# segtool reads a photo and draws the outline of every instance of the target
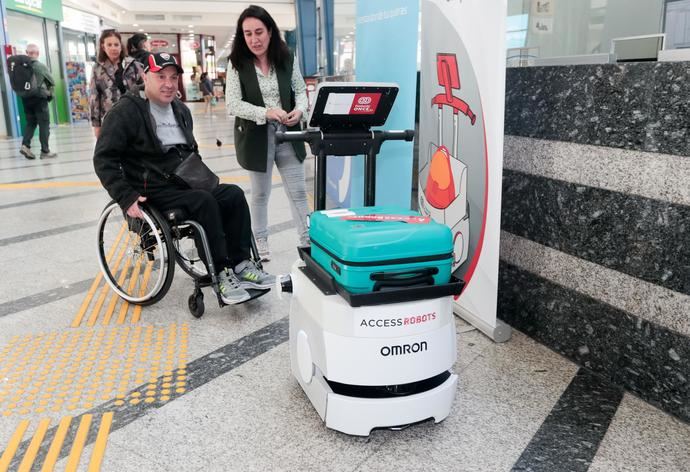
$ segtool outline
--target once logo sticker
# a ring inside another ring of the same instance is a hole
[[[372,98],[369,96],[363,96],[358,99],[358,104],[363,105],[369,104],[372,102]]]

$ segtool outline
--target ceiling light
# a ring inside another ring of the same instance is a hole
[[[144,29],[140,29],[137,31],[142,32],[144,31]]]
[[[188,25],[188,28],[192,28],[195,26],[193,25]]]
[[[134,27],[138,27],[140,25],[137,24],[133,24]]]

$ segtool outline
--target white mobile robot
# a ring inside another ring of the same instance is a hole
[[[327,427],[352,435],[366,436],[375,428],[395,428],[430,419],[438,423],[448,416],[456,393],[457,376],[450,371],[456,359],[456,334],[451,298],[462,290],[462,282],[453,279],[449,284],[403,287],[382,291],[353,294],[336,282],[331,275],[311,258],[309,248],[299,248],[301,259],[293,265],[290,280],[283,283],[283,291],[292,291],[289,324],[291,370]],[[399,89],[394,84],[326,83],[319,87],[315,104],[310,114],[308,131],[278,133],[277,141],[303,141],[309,143],[316,159],[315,204],[317,210],[325,209],[326,155],[365,155],[365,206],[373,206],[375,191],[375,158],[383,141],[394,139],[412,141],[414,132],[410,131],[371,131],[371,126],[383,126]]]

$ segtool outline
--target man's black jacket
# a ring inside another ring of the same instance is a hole
[[[173,185],[164,178],[162,173],[170,173],[182,161],[172,153],[165,153],[155,131],[155,127],[148,103],[142,91],[133,91],[123,95],[107,114],[103,122],[94,153],[94,168],[101,182],[112,198],[125,210],[135,202],[139,196],[145,196],[150,191]],[[198,147],[193,135],[193,124],[190,110],[180,101],[176,99],[172,102],[174,115],[185,136],[190,149],[197,151]]]

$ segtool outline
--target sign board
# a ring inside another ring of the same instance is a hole
[[[62,10],[63,14],[63,20],[61,24],[62,27],[76,31],[90,33],[95,35],[99,35],[101,31],[99,17],[64,5]]]
[[[465,281],[465,288],[454,304],[454,311],[496,341],[506,341],[510,336],[510,328],[496,318],[502,170],[505,85],[505,22],[507,9],[506,0],[491,2],[474,1],[450,2],[443,0],[423,0],[421,32],[419,163],[418,203],[420,212],[450,227],[454,238],[454,275]]]
[[[21,12],[44,18],[51,19],[57,21],[62,21],[63,17],[62,2],[61,0],[5,0],[5,6],[7,9]]]
[[[150,46],[153,48],[164,48],[169,46],[169,42],[167,40],[161,39],[153,39],[151,40],[150,41]]]

